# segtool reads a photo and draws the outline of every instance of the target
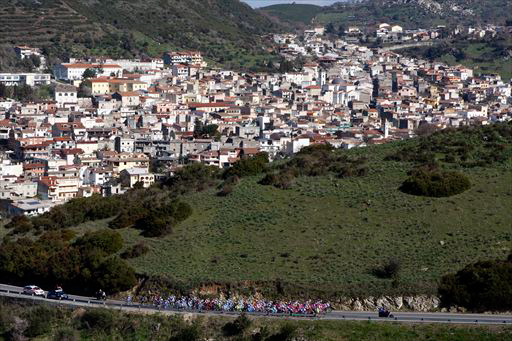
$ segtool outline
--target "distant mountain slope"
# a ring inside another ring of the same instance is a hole
[[[309,24],[316,15],[322,11],[323,7],[321,6],[305,4],[280,4],[260,8],[259,11],[269,16],[292,24],[297,25]]]
[[[240,56],[261,55],[262,51],[260,41],[260,35],[276,30],[278,25],[238,0],[142,0],[138,1],[122,0],[0,0],[0,22],[9,24],[0,27],[0,43],[25,44],[47,47],[58,55],[91,53],[118,56],[129,56],[144,53],[151,55],[159,54],[167,48],[198,49],[203,51],[208,58],[222,62],[227,59],[235,59]]]
[[[361,1],[339,2],[325,8],[316,18],[320,22],[341,22],[352,25],[371,24],[379,22],[386,22],[400,23],[404,26],[412,28],[423,27],[429,27],[439,24],[478,24],[487,23],[504,24],[506,20],[512,18],[512,1],[508,0],[363,0]]]

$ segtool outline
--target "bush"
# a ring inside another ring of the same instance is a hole
[[[96,329],[101,330],[106,332],[110,331],[113,327],[114,323],[114,317],[112,312],[106,309],[90,309],[85,312],[82,316],[80,320],[82,329]]]
[[[230,168],[226,170],[223,174],[223,178],[227,179],[234,176],[239,177],[254,176],[260,174],[266,170],[267,165],[269,161],[268,154],[264,152],[261,152],[252,157],[243,157],[238,161]]]
[[[85,250],[97,249],[103,251],[106,255],[110,255],[115,253],[121,249],[123,245],[123,240],[121,236],[118,232],[112,230],[106,229],[101,230],[87,233],[75,242],[75,246]]]
[[[283,325],[278,333],[272,335],[265,340],[272,341],[290,341],[294,339],[296,337],[297,333],[297,327],[291,324],[287,323],[288,324]]]
[[[25,215],[22,215],[18,216],[14,216],[11,220],[10,222],[5,225],[5,228],[10,229],[15,229],[17,234],[18,233],[25,233],[31,230],[33,226],[31,220],[27,217]]]
[[[28,310],[25,317],[27,318],[28,322],[28,327],[25,331],[25,335],[32,338],[37,336],[44,335],[48,333],[53,329],[52,325],[48,321],[55,318],[55,310],[44,306],[39,306]]]
[[[153,212],[140,219],[136,221],[135,228],[143,231],[142,235],[146,237],[160,237],[168,234],[172,232],[172,228],[170,222],[168,218],[157,215],[159,213]]]
[[[193,324],[186,326],[182,327],[174,336],[169,339],[171,341],[198,341],[202,339],[202,336],[203,332],[201,326],[197,323],[193,323]]]
[[[277,188],[283,189],[287,189],[291,188],[295,178],[293,171],[289,170],[284,170],[277,173],[270,173],[265,176],[259,183],[263,185],[271,185]]]
[[[387,262],[380,267],[376,268],[372,271],[374,275],[380,278],[392,278],[396,280],[398,280],[399,275],[401,268],[401,264],[398,260],[394,259],[389,259]]]
[[[512,255],[506,260],[482,261],[468,266],[454,274],[450,274],[443,277],[439,286],[438,291],[443,305],[447,306],[458,305],[477,312],[490,311],[510,311],[512,308]]]
[[[124,261],[118,258],[110,258],[100,264],[99,268],[94,272],[93,277],[96,289],[102,289],[109,293],[115,293],[128,290],[134,287],[137,283],[137,281],[134,270]]]
[[[454,171],[434,170],[430,170],[422,168],[411,172],[410,177],[406,179],[400,188],[401,191],[408,194],[420,196],[437,197],[447,197],[462,193],[470,188],[471,184],[468,178],[463,174]]]
[[[217,194],[218,196],[223,197],[227,196],[232,193],[233,189],[234,189],[232,185],[230,184],[224,184],[221,189]]]
[[[252,322],[251,321],[244,312],[239,317],[237,317],[234,321],[226,323],[222,328],[223,334],[226,336],[232,336],[239,335],[245,332],[250,326]]]
[[[145,254],[149,251],[149,247],[143,242],[139,242],[128,249],[121,254],[121,258],[126,259],[136,258],[141,256]]]

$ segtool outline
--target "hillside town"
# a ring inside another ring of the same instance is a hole
[[[237,72],[210,66],[199,51],[170,51],[157,58],[115,60],[108,58],[71,59],[66,63],[49,65],[54,74],[44,73],[43,67],[31,73],[0,73],[0,87],[51,85],[54,89],[54,100],[34,102],[17,101],[10,98],[0,98],[0,142],[2,146],[0,168],[0,196],[10,214],[38,215],[73,198],[120,194],[136,186],[148,187],[187,163],[197,162],[226,169],[242,158],[266,151],[271,159],[284,158],[310,145],[328,143],[337,148],[349,149],[414,137],[422,126],[437,129],[509,121],[512,117],[512,84],[501,79],[499,75],[476,75],[472,69],[405,57],[396,52],[357,45],[349,39],[327,39],[324,27],[304,31],[303,38],[293,34],[274,34],[275,48],[282,58],[281,64],[293,65],[279,73],[259,73]],[[407,36],[399,25],[382,24],[376,34],[383,37]],[[18,45],[16,52],[19,58],[41,57],[40,49]],[[435,38],[435,32],[406,32],[411,35]],[[355,28],[349,28],[350,33],[358,34]]]

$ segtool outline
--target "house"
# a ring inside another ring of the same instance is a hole
[[[78,102],[77,91],[76,87],[75,87],[71,85],[60,84],[56,86],[55,93],[55,100],[57,103],[58,107],[63,107],[67,104],[77,104]]]
[[[403,28],[401,26],[397,25],[393,25],[392,27],[391,25],[391,32],[396,33],[401,33],[403,32]]]
[[[91,86],[91,91],[93,95],[102,95],[109,94],[117,92],[133,92],[141,90],[146,92],[149,88],[149,84],[145,82],[139,80],[119,78],[105,78],[101,77],[94,79],[90,80]]]
[[[164,53],[163,58],[165,65],[186,64],[202,64],[203,60],[201,52],[197,51],[178,51],[174,52],[168,52]]]
[[[125,169],[132,168],[142,168],[149,169],[149,157],[142,153],[114,153],[114,155],[110,157],[105,158],[104,161],[106,165],[112,168],[115,172],[119,173]]]
[[[37,196],[37,190],[38,186],[36,182],[28,181],[16,181],[12,182],[8,181],[0,181],[0,199],[5,199],[14,200],[32,198]]]
[[[12,202],[8,204],[8,210],[9,214],[13,215],[17,215],[36,216],[48,212],[56,204],[49,200],[27,199],[24,200],[20,200]]]
[[[140,96],[137,92],[131,91],[127,91],[129,92],[117,92],[112,95],[112,98],[117,100],[121,102],[123,107],[130,107],[139,106],[140,104]]]
[[[33,86],[46,85],[50,84],[51,78],[51,74],[39,73],[0,73],[0,84],[7,86],[15,86],[26,85]]]
[[[64,202],[76,197],[79,191],[80,184],[79,177],[75,176],[43,176],[38,181],[38,195],[45,200],[50,200],[53,202]]]
[[[155,181],[155,175],[148,172],[147,168],[129,168],[124,170],[120,174],[121,183],[127,187],[134,188],[135,184],[140,183],[145,188],[150,187]]]

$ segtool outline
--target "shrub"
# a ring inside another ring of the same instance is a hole
[[[217,194],[217,195],[222,197],[227,196],[232,193],[233,189],[234,189],[232,185],[230,184],[224,184],[221,189]]]
[[[469,265],[455,274],[450,274],[443,277],[439,286],[438,291],[444,306],[458,305],[474,311],[479,311],[479,312],[491,310],[502,311],[510,311],[512,308],[512,255],[506,260],[484,261]]]
[[[138,220],[135,224],[135,228],[143,231],[142,234],[146,237],[160,237],[168,234],[172,232],[172,228],[170,222],[168,218],[160,216],[155,212],[150,212],[149,214],[142,218]]]
[[[123,240],[121,236],[118,232],[112,230],[106,229],[101,230],[87,233],[75,242],[75,246],[80,247],[78,248],[89,250],[94,249],[98,249],[104,252],[107,256],[115,253],[121,249],[123,245]]]
[[[193,323],[193,324],[186,326],[182,327],[174,336],[169,339],[171,341],[198,341],[202,339],[202,336],[203,332],[201,326],[197,323]]]
[[[243,157],[238,161],[230,168],[226,170],[223,174],[223,178],[227,179],[234,176],[241,177],[252,176],[260,174],[265,171],[266,168],[269,161],[268,154],[264,152],[261,152],[252,157]]]
[[[284,189],[288,189],[292,186],[295,176],[291,170],[283,170],[277,173],[270,173],[261,179],[259,183],[263,185],[271,185],[277,188]]]
[[[93,274],[96,289],[103,288],[106,292],[115,293],[133,288],[137,283],[137,281],[134,270],[124,261],[116,257],[105,260]]]
[[[145,254],[149,251],[149,247],[143,242],[139,242],[128,249],[121,254],[121,258],[126,259],[136,258],[141,256]]]
[[[278,333],[274,334],[267,338],[268,341],[288,341],[292,340],[296,337],[297,333],[297,327],[289,323],[283,325]]]
[[[462,193],[471,187],[471,184],[468,178],[463,174],[454,171],[434,170],[422,169],[415,170],[411,173],[409,178],[405,180],[400,189],[404,193],[421,196],[436,197],[446,197]]]
[[[217,167],[207,166],[200,163],[193,163],[186,166],[179,170],[171,177],[164,182],[164,186],[168,187],[173,193],[180,194],[196,191],[201,191],[206,189],[215,184],[219,174],[219,170]]]
[[[21,216],[14,216],[11,220],[10,222],[5,225],[5,228],[9,229],[13,228],[14,229],[19,233],[23,233],[27,232],[33,227],[32,223],[30,219],[24,215],[19,215]]]
[[[252,322],[251,321],[244,312],[241,315],[237,317],[234,321],[226,323],[222,328],[223,334],[226,336],[232,336],[239,335],[245,332],[250,326]]]
[[[49,333],[52,329],[52,325],[48,321],[55,318],[55,310],[44,306],[39,306],[28,310],[25,316],[28,321],[28,326],[25,331],[25,335],[32,338],[33,337],[44,335]]]
[[[90,309],[85,312],[82,316],[80,320],[82,329],[96,329],[104,331],[109,331],[113,328],[114,322],[114,317],[112,312],[106,309]]]
[[[398,260],[391,258],[393,259],[389,259],[386,263],[381,266],[376,268],[372,271],[374,275],[380,278],[392,278],[396,280],[398,279],[401,268],[401,264]]]

